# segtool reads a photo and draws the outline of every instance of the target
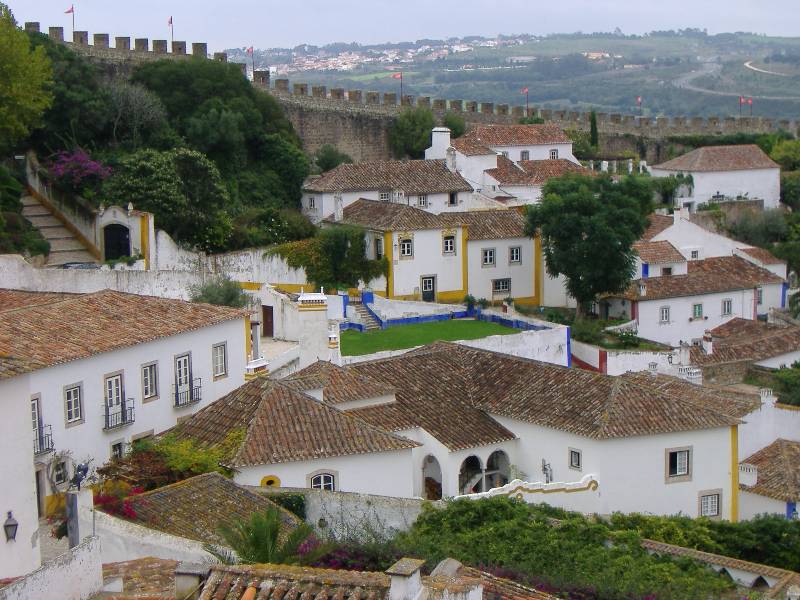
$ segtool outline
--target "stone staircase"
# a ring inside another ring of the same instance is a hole
[[[55,267],[68,263],[97,263],[96,259],[73,234],[63,224],[60,220],[51,213],[49,209],[32,196],[28,195],[22,197],[23,210],[22,214],[42,235],[50,244],[50,252],[47,258],[46,265]]]
[[[367,307],[360,303],[353,303],[352,305],[359,317],[360,322],[364,325],[366,331],[381,329],[380,323],[369,313]]]

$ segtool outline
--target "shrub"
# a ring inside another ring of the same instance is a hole
[[[69,192],[86,196],[90,199],[95,196],[103,181],[111,175],[111,169],[100,162],[92,159],[88,153],[81,148],[71,151],[60,151],[51,157],[49,170],[57,185]]]
[[[451,130],[451,138],[455,139],[462,136],[466,130],[466,123],[464,117],[458,113],[448,112],[443,116],[443,125]]]
[[[348,164],[353,162],[353,159],[347,154],[338,150],[336,147],[330,144],[325,144],[314,154],[314,161],[316,166],[320,172],[326,172],[336,167],[341,164],[347,163]]]
[[[284,508],[295,515],[302,520],[305,520],[306,516],[305,496],[301,493],[278,493],[269,496],[270,500]]]
[[[250,298],[238,283],[226,277],[220,277],[199,285],[190,287],[190,296],[192,301],[223,306],[227,306],[237,308],[246,308],[251,302]]]
[[[797,406],[800,406],[800,361],[793,364],[790,368],[781,368],[773,373],[775,383],[776,381],[777,393],[781,403]]]
[[[773,210],[756,211],[741,213],[735,218],[728,220],[727,227],[729,232],[735,239],[764,248],[769,248],[773,243],[785,240],[788,233],[788,228],[783,212],[779,209],[771,209]]]

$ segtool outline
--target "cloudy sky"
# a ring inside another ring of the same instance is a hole
[[[500,33],[535,33],[611,31],[618,27],[626,33],[642,33],[656,29],[707,28],[710,32],[743,31],[792,36],[800,36],[800,19],[797,0],[575,0],[568,2],[533,0],[316,0],[227,0],[223,2],[202,0],[75,0],[76,29],[97,33],[168,39],[167,18],[173,15],[176,40],[208,41],[210,50],[253,45],[260,48],[293,46],[303,43],[322,44],[335,41],[370,43],[470,35],[494,35]],[[63,26],[70,37],[71,19],[64,11],[71,5],[70,0],[6,0],[19,22],[39,21],[45,31],[50,26]]]

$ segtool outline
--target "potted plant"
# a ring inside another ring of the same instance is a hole
[[[476,302],[479,308],[478,309],[478,315],[490,305],[490,301],[484,298],[479,298]]]
[[[464,298],[464,303],[467,308],[467,314],[472,315],[475,310],[476,300],[473,295],[467,294]]]
[[[502,307],[503,313],[508,313],[513,307],[514,299],[510,296],[509,296],[505,298],[504,297]]]

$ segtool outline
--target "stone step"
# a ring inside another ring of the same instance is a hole
[[[25,206],[41,206],[40,202],[34,196],[26,195],[21,198],[21,203]]]
[[[51,253],[55,251],[86,251],[83,245],[78,240],[73,237],[68,237],[66,238],[62,238],[48,239]]]
[[[49,213],[45,214],[39,215],[25,215],[28,221],[30,221],[33,226],[40,229],[47,227],[55,227],[53,226],[63,227],[62,222],[54,216]]]
[[[22,210],[22,215],[27,218],[41,216],[53,216],[48,209],[41,205],[30,205],[28,206],[24,206]]]
[[[93,256],[85,250],[78,251],[51,251],[46,264],[49,266],[58,266],[67,263],[94,263],[96,262]]]
[[[69,230],[62,226],[47,226],[38,228],[43,237],[49,241],[60,240],[75,239],[74,235]],[[80,248],[83,248],[82,244]]]

